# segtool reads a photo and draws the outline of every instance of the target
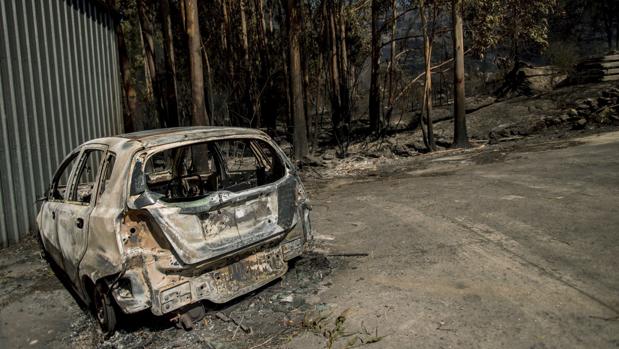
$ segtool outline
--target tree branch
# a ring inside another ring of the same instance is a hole
[[[410,35],[393,39],[388,41],[381,44],[381,49],[386,46],[391,44],[394,41],[399,41],[403,40],[416,39],[423,38],[423,35],[419,34],[417,35]],[[450,28],[442,28],[438,30],[433,34],[439,34],[437,35],[443,34],[448,32],[452,32]]]
[[[394,17],[393,16],[390,18],[384,21],[382,25],[379,30],[379,32],[381,32],[386,29],[387,26],[391,25],[391,22],[396,21],[401,17],[404,15],[417,9],[416,5],[415,7],[413,7],[409,8],[398,14]]]
[[[425,76],[425,72],[423,72],[411,80],[394,99],[394,103],[400,99],[406,92],[409,88],[413,86],[418,80]],[[450,59],[445,61],[435,66],[431,67],[430,71],[433,71],[453,62],[453,58]],[[465,53],[465,55],[472,51],[469,48]]]

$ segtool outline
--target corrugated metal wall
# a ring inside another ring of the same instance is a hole
[[[0,230],[0,246],[5,247],[16,242],[35,228],[36,198],[44,192],[53,173],[66,154],[79,144],[89,139],[116,134],[122,131],[119,72],[113,19],[108,12],[91,0],[0,0]]]

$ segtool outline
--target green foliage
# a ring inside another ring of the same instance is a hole
[[[522,47],[529,44],[533,44],[543,48],[548,45],[549,18],[557,4],[557,0],[469,0],[465,2],[466,20],[472,40],[474,50],[481,55],[488,49],[500,46],[510,47],[513,55],[518,55]]]

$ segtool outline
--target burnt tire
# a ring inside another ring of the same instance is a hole
[[[115,329],[117,322],[117,316],[112,297],[106,291],[102,285],[98,285],[94,288],[93,297],[93,309],[94,315],[102,330],[106,334],[111,334]]]

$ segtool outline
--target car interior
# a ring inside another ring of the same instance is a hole
[[[164,150],[153,155],[147,160],[145,167],[146,182],[149,190],[162,195],[162,200],[170,202],[193,200],[206,196],[213,192],[222,191],[238,192],[271,183],[281,178],[285,173],[283,164],[280,158],[268,143],[255,139],[233,139],[198,143]]]

